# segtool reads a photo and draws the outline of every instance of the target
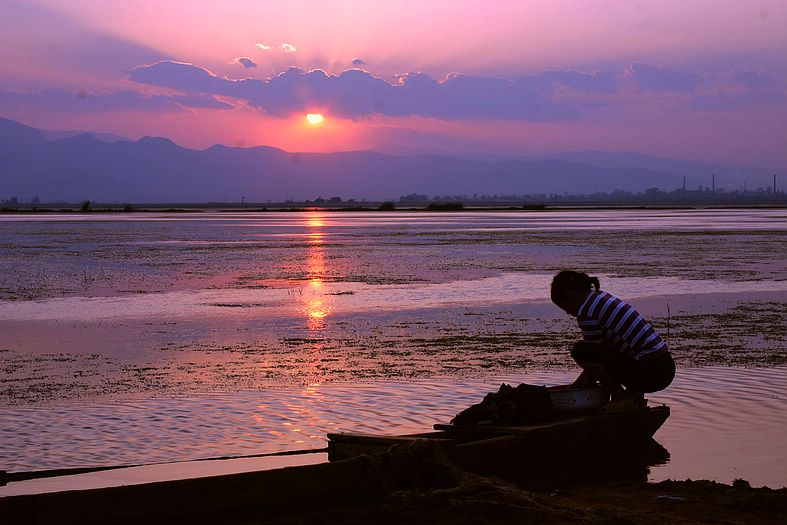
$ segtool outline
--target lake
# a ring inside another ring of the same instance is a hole
[[[326,433],[337,429],[392,432],[425,430],[447,419],[503,382],[562,383],[577,373],[566,351],[578,334],[576,323],[548,302],[551,275],[562,268],[582,269],[599,276],[603,288],[629,300],[663,332],[680,368],[674,385],[650,398],[670,405],[674,413],[655,437],[672,455],[667,464],[652,467],[651,478],[747,479],[755,485],[787,485],[785,433],[787,250],[787,213],[783,210],[753,210],[592,210],[435,213],[415,212],[231,212],[0,216],[0,469],[12,471],[75,466],[162,461],[323,447]]]

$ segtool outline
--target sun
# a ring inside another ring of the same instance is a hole
[[[306,120],[310,123],[308,124],[316,125],[320,124],[324,121],[324,117],[322,114],[316,113],[310,113],[306,115]]]

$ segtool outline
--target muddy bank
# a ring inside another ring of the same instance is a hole
[[[787,517],[787,489],[752,488],[743,480],[728,485],[707,481],[666,481],[658,483],[626,482],[595,484],[548,490],[530,490],[496,478],[465,475],[460,485],[447,488],[396,491],[378,501],[336,504],[313,510],[293,509],[271,513],[261,513],[226,518],[226,523],[249,524],[305,524],[316,523],[349,525],[374,523],[383,524],[420,523],[427,524],[506,524],[510,523],[555,524],[577,523],[599,525],[621,524],[648,525],[667,523],[763,524],[784,522]]]
[[[571,460],[558,458],[554,468],[548,470],[525,461],[517,468],[503,468],[501,475],[487,476],[463,470],[425,446],[396,447],[379,456],[361,456],[353,460],[365,466],[358,475],[369,477],[371,484],[380,487],[350,501],[305,502],[302,508],[265,509],[226,519],[228,523],[276,523],[283,524],[332,523],[352,524],[383,523],[465,524],[476,523],[560,523],[611,524],[701,523],[744,524],[781,523],[787,516],[787,489],[752,488],[746,480],[738,479],[728,485],[707,481],[663,481],[659,483],[646,483],[648,470],[660,448],[655,442],[640,448],[587,458],[571,455]],[[512,465],[520,465],[521,458],[512,458]]]
[[[742,478],[726,484],[703,480],[668,480],[657,483],[646,483],[649,467],[659,454],[659,445],[652,442],[648,446],[584,459],[572,456],[570,460],[560,460],[552,470],[513,468],[493,476],[484,476],[457,468],[439,455],[429,456],[415,446],[400,450],[392,449],[380,458],[393,455],[406,465],[409,454],[419,459],[405,473],[382,462],[377,469],[383,480],[396,483],[386,486],[377,500],[359,500],[355,502],[335,502],[319,509],[309,510],[286,509],[263,518],[263,514],[240,516],[231,522],[249,524],[258,523],[301,524],[314,522],[351,524],[378,523],[470,524],[475,523],[626,524],[693,523],[746,524],[781,523],[787,518],[787,489],[754,488]],[[512,457],[513,466],[519,461]]]
[[[466,524],[477,523],[620,524],[647,525],[663,523],[766,524],[783,523],[787,516],[787,489],[753,488],[741,478],[728,485],[700,480],[645,482],[647,467],[638,453],[623,460],[621,454],[595,456],[582,463],[573,456],[571,462],[558,461],[554,468],[532,464],[523,477],[516,474],[483,476],[458,468],[437,448],[424,442],[393,448],[383,454],[358,456],[344,461],[289,470],[243,473],[223,479],[223,486],[210,478],[86,491],[36,494],[0,500],[0,504],[14,523],[49,523],[56,515],[64,523],[150,523],[305,524],[318,523],[335,524]]]

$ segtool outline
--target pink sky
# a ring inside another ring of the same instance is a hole
[[[500,1],[330,1],[306,2],[188,1],[5,0],[0,25],[0,59],[0,115],[44,129],[78,129],[113,133],[133,139],[146,135],[164,135],[187,147],[206,147],[215,143],[248,146],[262,144],[303,151],[350,150],[480,152],[531,154],[579,149],[626,150],[681,158],[718,161],[777,169],[787,169],[787,3],[780,1]],[[327,118],[321,126],[309,126],[304,116],[319,111]],[[307,75],[316,68],[328,75]],[[362,72],[341,75],[354,67]]]

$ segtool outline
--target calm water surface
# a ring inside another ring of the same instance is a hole
[[[501,383],[563,384],[574,377],[570,372],[522,374],[461,381],[456,380],[317,385],[221,395],[208,395],[62,408],[0,410],[0,456],[10,472],[63,467],[135,464],[326,447],[326,432],[355,431],[390,434],[429,431],[434,423],[445,422]],[[727,483],[742,477],[757,486],[781,487],[787,485],[787,418],[787,369],[706,368],[681,370],[674,383],[665,391],[650,396],[651,404],[668,403],[672,409],[670,418],[654,437],[671,453],[668,463],[651,468],[650,480],[679,479],[710,479]]]

